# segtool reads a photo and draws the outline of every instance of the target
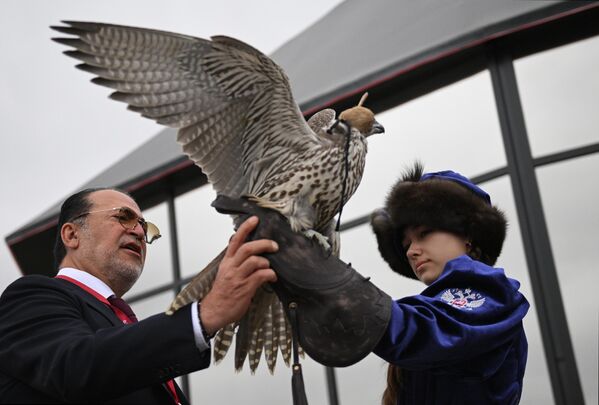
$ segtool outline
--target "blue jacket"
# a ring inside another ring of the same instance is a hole
[[[398,404],[517,404],[520,398],[528,345],[521,321],[529,309],[529,303],[519,291],[519,282],[505,276],[503,269],[493,268],[464,255],[449,261],[440,277],[420,294],[395,301],[389,326],[374,351],[377,355],[401,368],[401,386]]]

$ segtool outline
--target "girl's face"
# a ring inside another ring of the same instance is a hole
[[[467,253],[466,239],[449,232],[434,229],[424,226],[417,226],[413,227],[409,227],[405,230],[402,244],[411,268],[418,279],[428,286],[436,280],[441,275],[446,263],[450,260]]]

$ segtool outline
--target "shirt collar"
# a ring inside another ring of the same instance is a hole
[[[92,289],[105,298],[107,298],[112,295],[115,295],[111,288],[102,281],[89,273],[73,268],[66,267],[60,269],[57,275],[61,275],[69,277],[74,279],[82,283],[88,287]]]

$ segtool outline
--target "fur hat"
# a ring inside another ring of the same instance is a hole
[[[406,227],[424,225],[432,228],[450,232],[466,238],[472,245],[470,256],[488,265],[494,265],[501,251],[506,232],[507,223],[503,212],[491,205],[490,196],[464,176],[451,171],[423,174],[423,166],[417,162],[392,188],[387,198],[385,207],[374,212],[371,217],[371,224],[376,235],[380,253],[394,271],[409,278],[417,279],[406,259],[406,253],[402,247],[403,233]]]

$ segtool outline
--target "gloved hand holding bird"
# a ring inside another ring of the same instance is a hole
[[[92,82],[117,90],[109,97],[128,103],[128,108],[169,127],[178,128],[177,140],[185,153],[200,167],[218,194],[234,199],[243,197],[261,207],[277,211],[286,218],[292,230],[314,239],[336,257],[339,251],[338,234],[335,229],[335,217],[356,190],[363,174],[368,136],[384,132],[371,110],[363,106],[364,96],[357,106],[344,111],[337,118],[333,109],[322,110],[306,121],[292,95],[289,81],[283,70],[263,53],[238,40],[223,36],[214,36],[209,40],[178,34],[147,29],[105,24],[67,21],[66,25],[51,28],[74,37],[53,39],[74,49],[64,53],[83,62],[78,68],[96,75]],[[263,351],[271,373],[275,366],[279,349],[288,365],[291,351],[291,329],[279,297],[269,288],[259,288],[247,313],[238,323],[229,325],[218,332],[212,345],[215,363],[223,359],[236,335],[235,366],[239,371],[248,355],[251,370],[255,371]],[[177,296],[166,313],[171,313],[194,300],[201,301],[210,289],[222,257],[222,252]]]

